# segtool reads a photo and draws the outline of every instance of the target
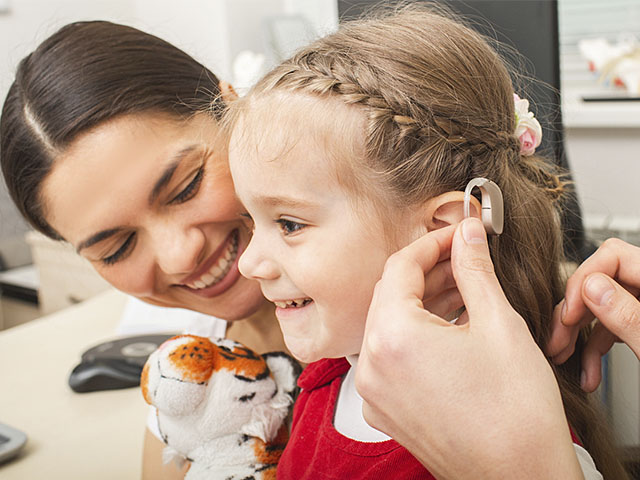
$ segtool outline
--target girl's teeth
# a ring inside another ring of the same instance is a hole
[[[196,287],[197,288],[203,288],[207,286],[207,284],[202,281],[198,280],[194,282],[194,284]]]
[[[312,300],[308,298],[303,298],[299,299],[291,300],[284,302],[274,302],[275,305],[280,308],[294,308],[301,307],[305,306],[311,302]]]
[[[201,281],[208,285],[209,284],[210,284],[214,281],[216,277],[213,275],[209,273],[206,273],[208,274],[204,274],[201,278]]]

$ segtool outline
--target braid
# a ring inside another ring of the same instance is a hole
[[[518,165],[524,176],[538,186],[555,202],[563,201],[567,188],[570,183],[567,179],[566,173],[556,173],[557,168],[551,165],[542,158],[534,156],[521,156]]]
[[[368,139],[378,139],[371,144],[374,149],[391,146],[394,151],[410,150],[405,143],[421,142],[424,147],[420,150],[450,152],[452,164],[464,164],[470,159],[495,158],[496,163],[506,159],[507,163],[519,169],[527,179],[543,189],[554,202],[563,198],[567,182],[553,172],[550,165],[541,158],[520,155],[520,142],[514,133],[464,124],[453,118],[437,115],[432,111],[422,112],[427,114],[421,122],[412,117],[408,108],[403,108],[397,101],[395,106],[391,106],[388,100],[374,89],[365,89],[361,79],[354,77],[351,62],[337,62],[335,58],[320,55],[318,50],[304,52],[279,66],[279,75],[275,75],[276,81],[271,87],[323,96],[334,94],[345,104],[362,106],[366,111]],[[388,142],[389,135],[378,136],[375,132],[386,132],[394,130],[393,143]],[[476,169],[467,164],[465,168],[465,178],[472,176]]]

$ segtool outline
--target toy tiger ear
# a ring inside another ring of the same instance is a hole
[[[250,422],[242,427],[241,432],[248,435],[257,437],[266,442],[270,441],[277,435],[278,431],[288,414],[297,392],[297,379],[301,372],[301,367],[294,359],[282,352],[262,354],[270,370],[276,385],[277,392],[270,401],[266,404],[256,406],[252,411]]]
[[[292,398],[292,402],[297,395],[298,389],[297,384],[297,380],[303,369],[298,362],[290,356],[282,352],[270,352],[262,355],[274,377],[279,390],[281,390]]]

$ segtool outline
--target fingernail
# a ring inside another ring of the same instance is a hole
[[[615,289],[608,279],[603,274],[593,274],[588,279],[584,287],[584,293],[590,300],[598,305],[604,306],[608,303],[614,293]]]
[[[561,316],[561,323],[564,324],[564,320],[566,316],[567,310],[567,304],[565,300],[562,301]]]
[[[581,372],[580,381],[580,385],[582,389],[584,389],[586,384],[587,378],[586,372],[583,369]]]
[[[462,234],[464,239],[467,244],[480,244],[485,242],[484,228],[480,220],[473,218],[469,218],[464,221],[462,225]]]

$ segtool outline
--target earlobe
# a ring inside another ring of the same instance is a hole
[[[436,196],[425,203],[425,222],[426,226],[429,231],[434,230],[459,223],[464,219],[464,192],[452,191]],[[470,215],[480,219],[481,204],[473,195],[470,200]]]
[[[230,83],[220,79],[219,83],[219,87],[220,93],[222,98],[225,103],[230,103],[238,99],[239,97],[232,85]]]

